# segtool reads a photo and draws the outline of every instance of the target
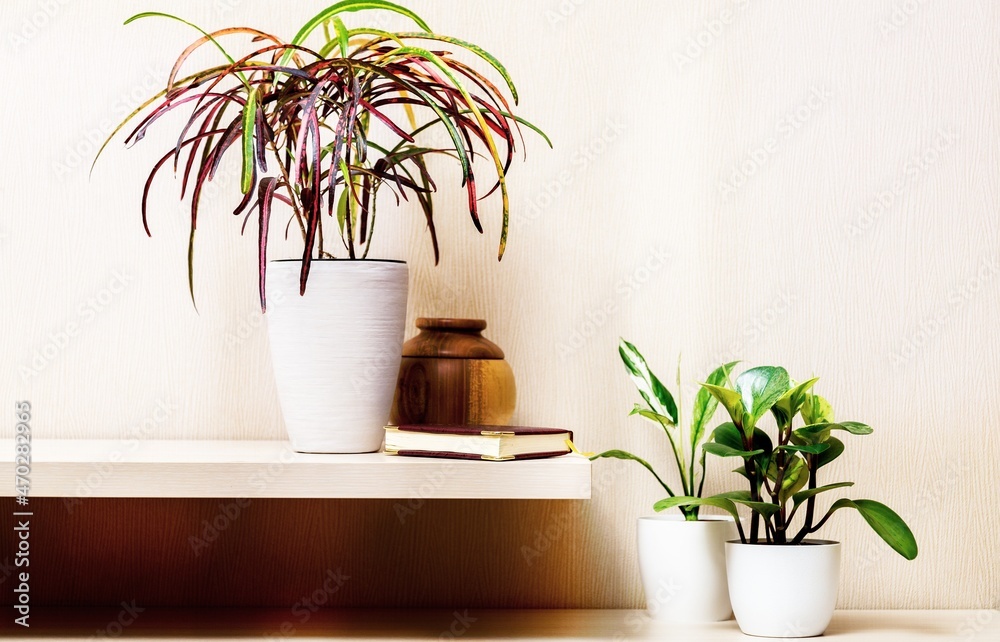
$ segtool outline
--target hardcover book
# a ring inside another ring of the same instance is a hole
[[[385,454],[394,455],[478,459],[496,461],[552,457],[571,452],[565,441],[572,440],[572,432],[561,429],[509,426],[407,425],[385,426]]]

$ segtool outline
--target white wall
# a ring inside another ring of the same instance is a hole
[[[855,495],[883,500],[908,519],[922,547],[919,559],[907,564],[884,547],[857,515],[837,515],[824,534],[846,542],[841,607],[996,607],[1000,598],[996,529],[998,321],[1000,278],[998,144],[1000,10],[995,3],[908,1],[794,3],[517,0],[501,3],[413,0],[434,29],[478,42],[504,60],[523,94],[519,112],[544,128],[557,144],[552,152],[534,138],[510,177],[514,222],[506,258],[497,265],[498,200],[484,204],[487,234],[478,238],[464,212],[464,192],[450,185],[439,196],[443,264],[435,269],[419,213],[410,205],[380,216],[380,254],[411,261],[411,318],[422,315],[482,316],[515,369],[520,391],[518,422],[571,427],[588,451],[621,446],[666,463],[666,451],[652,428],[625,416],[634,399],[614,349],[619,334],[634,341],[665,374],[683,352],[688,400],[696,378],[724,358],[785,365],[798,378],[815,374],[842,417],[870,422],[876,434],[852,440],[830,478],[856,480]],[[89,181],[86,168],[109,125],[162,83],[174,56],[194,37],[182,25],[150,21],[122,27],[123,19],[145,8],[177,12],[209,29],[247,23],[289,37],[324,1],[286,3],[38,0],[5,4],[0,30],[7,57],[0,252],[2,396],[33,401],[37,437],[121,437],[139,425],[150,438],[282,438],[283,431],[254,293],[254,238],[240,238],[229,194],[211,195],[199,228],[197,275],[200,314],[190,306],[186,285],[186,214],[170,178],[160,179],[151,202],[152,240],[143,235],[138,209],[143,177],[169,136],[169,124],[129,153],[115,145]],[[635,606],[642,599],[634,566],[634,522],[660,496],[641,470],[601,461],[587,520],[594,532],[560,555],[613,582],[593,606]],[[708,491],[721,489],[723,466],[714,461]]]

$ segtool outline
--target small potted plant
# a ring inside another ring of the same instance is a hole
[[[700,504],[679,505],[679,515],[657,515],[640,517],[637,526],[637,540],[640,572],[650,616],[656,619],[684,622],[710,622],[728,619],[732,614],[727,589],[724,542],[735,537],[737,532],[733,519],[728,516],[703,515],[699,510]],[[705,478],[705,456],[702,446],[708,435],[707,429],[719,402],[705,389],[700,389],[694,400],[689,423],[683,426],[680,408],[674,397],[650,369],[642,354],[630,343],[622,339],[619,345],[619,354],[643,401],[635,404],[630,414],[644,417],[660,427],[668,440],[680,481],[681,496],[701,496]],[[646,460],[623,450],[608,450],[590,458],[612,458],[636,461],[651,473],[661,488],[671,497],[677,495]],[[717,386],[725,386],[735,362],[719,366],[706,379]],[[679,396],[681,383],[679,366],[677,382]]]
[[[717,427],[703,450],[718,456],[740,458],[744,464],[734,471],[745,479],[749,488],[706,497],[671,497],[658,502],[657,509],[705,504],[723,507],[738,520],[737,505],[747,506],[751,513],[749,533],[739,530],[739,539],[726,544],[729,590],[735,616],[744,634],[769,637],[809,637],[823,634],[836,608],[840,563],[840,542],[810,538],[841,508],[854,508],[891,548],[909,561],[917,556],[917,542],[905,522],[887,506],[871,499],[836,499],[820,518],[816,508],[818,494],[854,485],[846,481],[818,485],[818,472],[842,454],[846,445],[833,434],[870,435],[872,427],[855,421],[836,421],[829,401],[810,392],[817,378],[794,384],[784,368],[766,366],[749,369],[737,378],[732,389],[708,380],[702,386],[726,408],[731,420]],[[769,411],[776,425],[776,440],[757,425]],[[797,416],[803,425],[794,427]]]
[[[508,231],[508,174],[521,125],[542,133],[512,113],[510,102],[517,103],[517,92],[504,66],[485,50],[463,40],[434,33],[424,20],[405,7],[383,0],[342,0],[309,19],[289,42],[257,29],[235,26],[210,33],[175,16],[153,12],[138,14],[125,23],[149,17],[177,20],[197,30],[198,38],[177,58],[164,89],[132,113],[111,135],[138,116],[143,115],[124,142],[137,143],[162,116],[183,111],[187,117],[176,140],[150,171],[142,197],[142,221],[148,235],[147,202],[152,179],[167,165],[180,175],[181,195],[191,194],[187,285],[194,301],[194,251],[202,191],[228,156],[240,157],[242,171],[232,213],[257,226],[258,261],[255,268],[262,312],[274,303],[266,316],[279,399],[293,448],[308,452],[365,452],[378,450],[390,409],[400,363],[408,287],[408,269],[404,262],[369,259],[379,195],[388,190],[396,202],[414,199],[425,217],[437,263],[438,251],[432,196],[437,187],[427,160],[438,155],[458,163],[473,225],[482,234],[473,159],[478,152],[489,163],[497,179],[485,195],[498,191],[502,199],[498,257],[503,257]],[[415,25],[412,31],[392,32],[372,27],[347,28],[341,17],[368,8],[400,14]],[[268,262],[268,239],[291,231],[302,239],[299,258]],[[219,52],[218,63],[192,72],[182,71],[193,54],[206,46]],[[251,44],[241,54],[230,54],[221,42],[235,38]],[[444,146],[425,138],[435,127],[444,133]],[[276,204],[287,208],[288,218],[275,222]],[[443,48],[470,55],[464,63]],[[469,58],[489,68],[489,75],[475,69]]]

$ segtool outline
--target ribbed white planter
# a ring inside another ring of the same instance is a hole
[[[835,610],[838,590],[841,548],[839,543],[825,540],[805,540],[801,545],[783,545],[743,544],[738,541],[725,543],[730,596],[735,616],[741,630],[747,635],[782,638],[811,637],[821,635],[827,628]]]
[[[638,518],[637,539],[640,570],[649,614],[653,619],[680,622],[712,622],[730,619],[732,614],[726,580],[725,542],[737,536],[736,524],[730,517],[704,516],[698,521],[687,521],[680,515],[657,515]]]
[[[404,262],[364,260],[313,260],[304,297],[299,295],[300,260],[269,262],[266,283],[267,311],[265,315],[278,393],[286,427],[293,449],[300,452],[333,453],[375,452],[380,447],[391,407],[400,365],[407,302],[408,268]]]

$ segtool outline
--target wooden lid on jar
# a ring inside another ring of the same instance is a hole
[[[415,321],[420,333],[403,344],[403,357],[423,357],[477,359],[504,359],[502,348],[480,335],[487,325],[485,319],[426,318],[421,317]]]

